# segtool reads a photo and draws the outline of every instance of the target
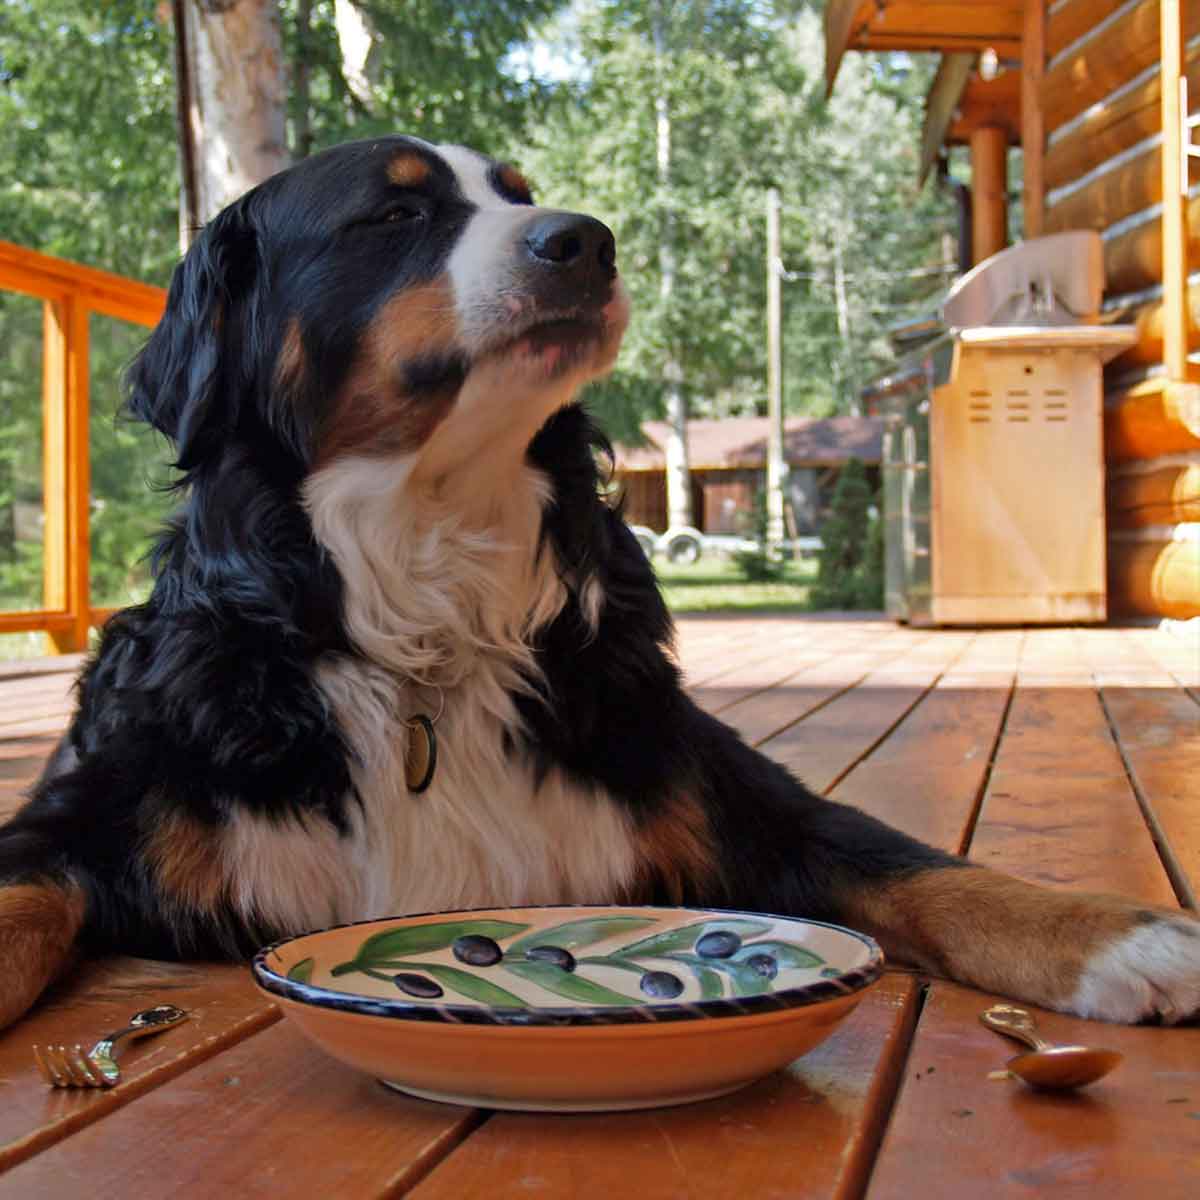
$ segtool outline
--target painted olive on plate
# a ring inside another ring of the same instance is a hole
[[[640,986],[643,993],[656,998],[674,998],[680,995],[684,989],[683,983],[677,976],[665,971],[648,971],[641,977]]]
[[[562,947],[548,945],[533,947],[526,951],[526,958],[549,963],[558,967],[567,972],[574,972],[576,965],[575,957],[569,951]]]
[[[452,949],[455,959],[469,965],[482,967],[493,965],[501,960],[503,952],[500,946],[490,937],[472,934],[458,937],[452,944]]]
[[[393,982],[398,989],[407,994],[418,998],[431,999],[441,997],[444,993],[441,986],[433,980],[418,974],[407,972],[401,972],[393,976]]]
[[[741,947],[741,939],[736,933],[718,930],[703,935],[696,943],[695,950],[701,957],[722,959],[731,957]]]
[[[746,958],[746,965],[753,969],[758,975],[767,979],[774,979],[778,973],[778,963],[774,957],[766,953],[759,953]]]

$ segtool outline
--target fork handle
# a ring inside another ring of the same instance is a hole
[[[137,1014],[126,1026],[106,1035],[92,1047],[88,1054],[112,1057],[115,1044],[121,1040],[134,1040],[172,1028],[187,1019],[188,1013],[167,1004]]]

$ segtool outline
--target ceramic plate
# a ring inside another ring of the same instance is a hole
[[[342,926],[280,942],[258,953],[252,967],[257,984],[280,1000],[284,1012],[308,1037],[334,1056],[402,1090],[427,1098],[497,1108],[595,1111],[683,1103],[729,1092],[786,1064],[824,1039],[881,973],[882,953],[869,937],[837,926],[764,914],[671,908],[555,907],[481,910],[414,916]]]

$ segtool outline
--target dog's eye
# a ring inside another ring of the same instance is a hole
[[[409,201],[402,201],[394,204],[386,210],[382,217],[382,221],[386,223],[410,223],[424,220],[427,214],[424,208],[415,202]]]

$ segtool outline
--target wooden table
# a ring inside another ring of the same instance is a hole
[[[609,1198],[804,1197],[1139,1197],[1200,1198],[1200,1029],[1120,1028],[1047,1014],[1044,1029],[1052,1038],[1107,1043],[1128,1055],[1120,1071],[1078,1097],[1041,1096],[989,1077],[1011,1050],[975,1019],[991,998],[962,987],[900,973],[889,974],[827,1043],[784,1071],[724,1100],[641,1114],[550,1116],[481,1112],[407,1099],[309,1049],[238,967],[180,966],[126,959],[92,963],[0,1039],[0,1198],[276,1196],[553,1197]],[[1054,887],[1117,889],[1157,904],[1194,903],[1200,884],[1200,667],[1197,634],[1134,628],[927,632],[875,620],[772,616],[681,621],[680,653],[696,699],[810,782],[948,849]],[[69,676],[44,664],[0,674],[0,811],[12,808],[38,769],[69,709]],[[122,1085],[108,1092],[51,1091],[33,1069],[30,1043],[86,1040],[156,1000],[177,1003],[196,1014],[186,1026],[126,1050]]]

